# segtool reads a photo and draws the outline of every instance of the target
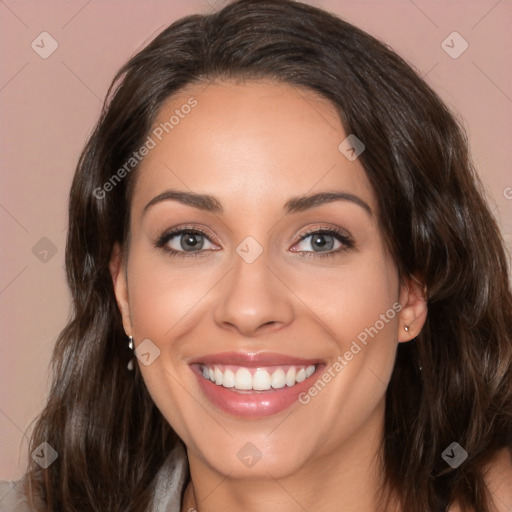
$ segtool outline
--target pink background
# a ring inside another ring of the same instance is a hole
[[[115,71],[154,34],[179,17],[198,12],[205,13],[224,4],[222,0],[171,0],[77,1],[3,0],[0,4],[0,40],[3,51],[0,79],[0,106],[3,123],[0,139],[2,159],[0,203],[0,226],[2,237],[0,284],[1,343],[0,348],[0,479],[17,479],[26,471],[27,439],[33,420],[43,406],[49,383],[49,363],[53,345],[68,316],[69,298],[63,267],[67,216],[67,195],[78,156],[100,112],[101,101]],[[356,1],[323,0],[309,3],[330,10],[386,42],[418,69],[441,96],[463,119],[468,132],[474,159],[485,186],[492,209],[498,218],[509,248],[512,244],[512,176],[509,168],[512,157],[512,30],[512,2],[488,0],[459,1],[423,0]],[[468,42],[469,48],[456,59],[451,58],[440,45],[455,30]],[[58,49],[45,60],[30,47],[42,32],[48,32],[58,43]],[[46,263],[35,256],[31,249],[44,236],[58,248],[56,254],[48,253]]]

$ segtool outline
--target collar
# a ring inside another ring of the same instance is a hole
[[[154,512],[180,512],[182,498],[188,476],[188,461],[185,447],[181,440],[177,440],[176,444],[167,457],[155,477],[155,487],[151,511]]]

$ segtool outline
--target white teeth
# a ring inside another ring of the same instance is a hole
[[[281,369],[277,369],[277,370],[273,372],[271,379],[271,384],[272,388],[277,389],[283,388],[286,384],[284,371]]]
[[[223,376],[223,380],[222,384],[224,387],[231,388],[235,386],[235,375],[232,370],[227,369],[224,373]]]
[[[296,369],[292,367],[292,368],[289,369],[286,374],[286,385],[290,387],[294,385],[295,383]]]
[[[257,390],[266,390],[270,389],[271,385],[271,379],[269,374],[266,370],[262,369],[257,369],[257,370],[252,378],[252,389]]]
[[[235,387],[240,390],[248,390],[252,389],[252,376],[249,370],[245,368],[239,368],[236,373],[235,380]]]
[[[262,391],[273,389],[280,389],[286,386],[291,387],[303,381],[311,376],[316,371],[316,366],[312,365],[305,367],[289,366],[286,372],[281,366],[272,371],[270,367],[253,369],[254,374],[247,368],[241,367],[230,369],[221,365],[209,367],[201,366],[201,372],[203,377],[218,385],[228,388],[234,388],[247,391],[249,390]]]

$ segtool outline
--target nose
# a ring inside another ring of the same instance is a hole
[[[234,267],[224,280],[218,290],[220,294],[214,313],[214,321],[220,328],[233,330],[242,336],[252,338],[278,330],[292,322],[294,315],[292,299],[294,293],[285,285],[285,279],[275,270],[269,266],[269,259],[265,250],[255,261],[249,264],[235,253],[233,263]]]

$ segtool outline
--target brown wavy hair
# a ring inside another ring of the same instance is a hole
[[[73,300],[73,315],[57,340],[52,361],[53,379],[48,401],[33,429],[30,451],[46,440],[59,454],[58,460],[44,470],[32,461],[27,473],[32,499],[41,501],[39,511],[125,511],[142,512],[150,505],[155,476],[178,437],[152,401],[137,366],[132,373],[126,367],[131,356],[115,299],[109,264],[114,242],[126,243],[133,170],[100,200],[97,192],[144,142],[163,103],[186,85],[221,79],[240,81],[263,78],[313,90],[336,106],[346,133],[354,133],[367,147],[359,158],[377,196],[381,229],[401,276],[416,276],[427,289],[428,315],[425,326],[414,341],[399,344],[395,367],[387,390],[383,455],[386,487],[397,495],[401,509],[410,512],[445,512],[453,501],[481,512],[491,511],[492,500],[484,481],[484,467],[504,446],[512,451],[512,302],[504,244],[468,154],[467,139],[458,121],[416,71],[382,42],[328,12],[290,0],[238,0],[211,14],[187,16],[170,25],[120,69],[109,88],[102,114],[79,159],[69,198],[69,227],[66,251],[67,277]],[[468,452],[467,460],[454,470],[441,457],[442,452],[455,440]]]

